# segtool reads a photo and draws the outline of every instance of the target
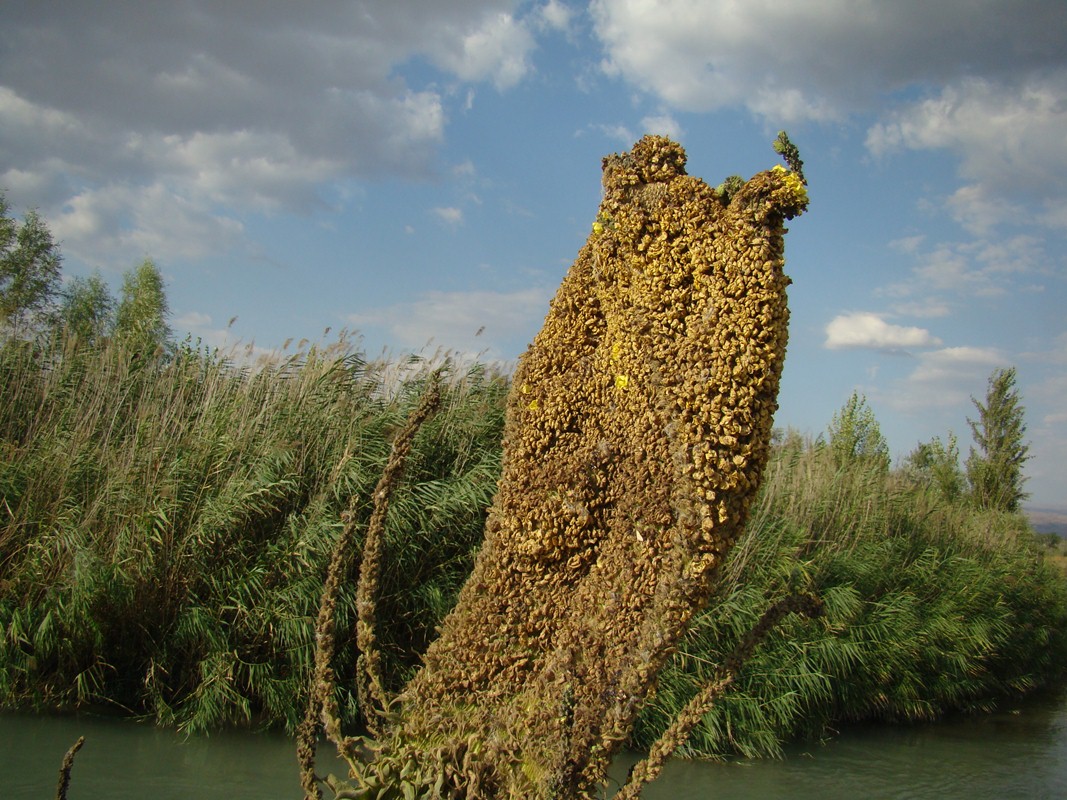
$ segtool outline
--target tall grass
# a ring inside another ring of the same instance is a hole
[[[795,443],[776,451],[745,534],[732,551],[709,609],[696,620],[641,721],[636,744],[647,745],[658,735],[773,598],[792,588],[805,588],[825,600],[825,615],[817,620],[790,618],[755,654],[733,689],[711,710],[689,741],[688,754],[698,756],[774,756],[784,741],[825,735],[839,721],[878,719],[904,721],[932,719],[952,711],[985,710],[1005,696],[1017,695],[1060,677],[1067,652],[1067,584],[1052,564],[1046,563],[1023,517],[978,510],[965,503],[949,504],[934,493],[886,473],[882,465],[861,460],[841,467],[827,448]]]
[[[313,627],[328,557],[351,497],[363,521],[370,511],[370,495],[388,455],[391,436],[417,400],[429,370],[411,364],[400,380],[381,365],[367,363],[345,340],[253,368],[186,347],[167,360],[146,360],[115,342],[92,348],[62,337],[42,347],[8,340],[0,350],[0,631],[0,704],[64,705],[107,704],[196,731],[238,721],[263,720],[294,728],[299,720],[313,659]],[[387,529],[383,636],[390,673],[400,681],[467,574],[497,478],[504,381],[481,368],[448,376],[442,413],[420,434]],[[341,630],[354,630],[354,593],[352,581],[338,602]],[[353,660],[351,636],[338,645]],[[355,707],[350,695],[343,700],[350,719]]]
[[[392,439],[422,395],[429,366],[368,363],[342,336],[334,345],[311,348],[254,368],[188,347],[154,361],[111,342],[89,348],[67,338],[36,345],[8,340],[0,346],[0,706],[109,706],[195,731],[251,721],[295,729],[301,718],[313,662],[313,630],[328,560],[352,497],[361,537]],[[826,602],[821,620],[792,619],[765,641],[689,742],[689,755],[774,755],[785,740],[826,734],[838,721],[856,719],[927,720],[949,711],[987,708],[999,697],[1023,692],[1058,677],[1067,655],[1067,581],[1044,559],[1023,519],[950,503],[862,459],[841,468],[828,450],[793,438],[775,451],[745,534],[732,551],[709,610],[696,620],[639,723],[635,745],[650,744],[773,600],[794,589],[811,590]],[[468,573],[498,477],[506,379],[484,369],[453,369],[445,378],[442,410],[417,434],[402,483],[392,497],[385,537],[378,615],[385,673],[394,690],[407,678]],[[347,724],[355,723],[355,579],[352,575],[338,597],[336,666],[343,681],[340,705]]]

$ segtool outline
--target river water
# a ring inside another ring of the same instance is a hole
[[[1067,798],[1067,693],[1024,701],[988,715],[914,726],[865,725],[848,728],[827,743],[791,746],[784,759],[725,763],[672,761],[661,777],[644,791],[645,800],[771,800],[827,800],[831,798],[977,800]],[[295,800],[301,797],[293,744],[283,736],[232,731],[191,738],[143,724],[113,718],[0,714],[0,800],[43,800],[54,797],[59,767],[66,749],[81,735],[87,739],[74,765],[69,800],[153,798],[157,800]],[[622,760],[614,774],[621,778],[632,761]]]

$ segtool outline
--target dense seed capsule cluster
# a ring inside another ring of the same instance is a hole
[[[603,165],[604,196],[590,235],[552,303],[543,328],[519,363],[508,403],[503,473],[474,572],[419,673],[404,693],[398,735],[405,741],[463,740],[470,771],[472,740],[486,753],[505,740],[521,750],[509,760],[483,758],[486,771],[478,780],[524,796],[587,796],[625,737],[661,666],[685,625],[707,598],[713,573],[740,532],[766,460],[787,336],[786,276],[783,271],[783,222],[806,208],[806,187],[797,175],[779,167],[758,174],[725,197],[685,172],[685,150],[665,137],[645,137],[628,153],[607,157]]]

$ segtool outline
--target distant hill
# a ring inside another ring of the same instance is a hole
[[[1053,533],[1067,540],[1067,512],[1043,509],[1026,509],[1025,514],[1034,530],[1040,533]]]

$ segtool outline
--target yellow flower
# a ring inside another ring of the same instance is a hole
[[[528,404],[528,409],[532,411],[536,411],[539,407],[539,402],[535,399]]]
[[[782,176],[785,185],[794,195],[797,201],[803,203],[808,203],[807,189],[802,180],[793,172],[787,170],[780,165],[775,165],[771,171]]]
[[[603,213],[599,213],[592,226],[593,235],[598,235],[604,231],[606,227],[610,226],[612,222],[611,218]]]
[[[624,390],[628,387],[629,383],[629,377],[624,374],[617,374],[614,382],[616,389]]]

